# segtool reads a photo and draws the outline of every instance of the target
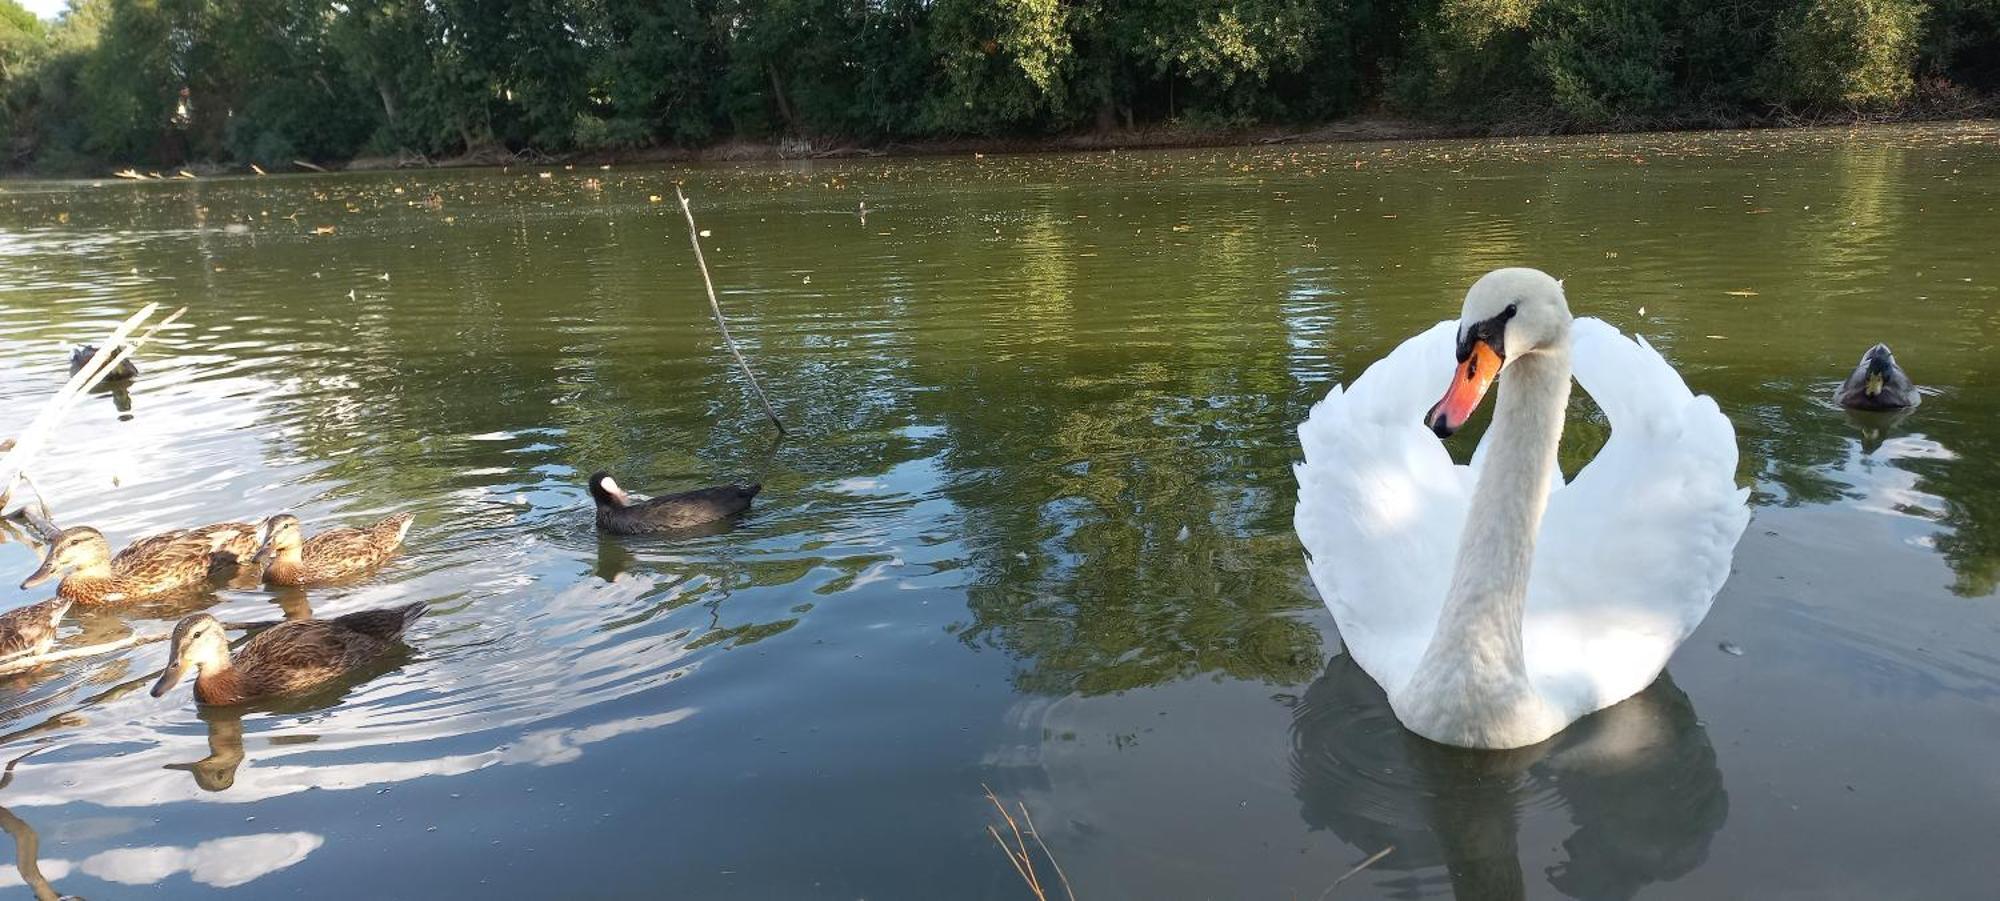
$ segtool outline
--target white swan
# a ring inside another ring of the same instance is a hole
[[[1309,555],[1309,570],[1353,659],[1383,687],[1400,722],[1419,735],[1451,746],[1498,749],[1528,746],[1647,687],[1705,615],[1730,571],[1733,549],[1749,519],[1746,490],[1734,485],[1737,450],[1732,426],[1709,397],[1696,397],[1658,353],[1595,319],[1572,320],[1559,282],[1538,270],[1515,268],[1489,272],[1468,290],[1459,322],[1440,322],[1371,366],[1344,391],[1336,385],[1299,428],[1305,460],[1294,468],[1300,488],[1294,526]],[[1599,454],[1565,485],[1555,460],[1570,390],[1571,371],[1611,422],[1611,435]],[[1454,466],[1440,439],[1465,423],[1496,376],[1501,383],[1492,425],[1469,466]]]

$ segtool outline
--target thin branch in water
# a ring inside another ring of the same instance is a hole
[[[1023,815],[1023,820],[1027,823],[1030,835],[1034,837],[1043,853],[1057,873],[1069,901],[1075,901],[1075,894],[1059,862],[1047,846],[1034,823],[1024,802],[1017,802]]]
[[[170,632],[151,633],[135,633],[112,641],[55,650],[35,655],[0,658],[0,676],[28,671],[47,664],[95,656],[124,650],[129,648],[170,640]],[[255,631],[281,624],[282,620],[275,621],[223,622],[224,629],[234,631]]]
[[[988,824],[988,831],[1038,901],[1047,901],[1047,895],[1036,870],[1035,864],[1019,824],[989,787],[982,785],[986,797],[1009,827],[1013,837],[1013,845],[1009,844],[995,826]],[[1037,845],[1056,871],[1069,901],[1075,901],[1075,895],[1064,872],[1035,827],[1024,803],[1019,805],[1023,820],[1028,824],[1028,834],[1034,836]]]
[[[31,670],[46,664],[101,655],[141,645],[169,640],[171,634],[163,633],[132,634],[117,640],[47,652],[42,654],[0,662],[0,676]]]
[[[1339,877],[1320,894],[1319,899],[1324,899],[1334,891],[1338,886],[1389,855],[1395,850],[1396,846],[1392,844],[1373,854],[1356,865]]]
[[[787,430],[777,415],[747,361],[738,348],[727,327],[699,241],[699,233],[691,212],[691,206],[679,185],[675,185],[676,195],[687,222],[691,244],[702,275],[713,314],[725,343],[746,376],[763,406],[767,416],[781,435],[787,434]]]
[[[73,399],[94,387],[131,356],[158,331],[178,320],[186,311],[185,306],[149,328],[144,334],[126,343],[125,338],[158,309],[158,304],[148,304],[117,328],[88,363],[71,376],[17,439],[15,445],[0,457],[0,473],[6,473],[4,487],[0,489],[0,499],[10,498],[35,454],[39,452],[50,434],[66,413]]]

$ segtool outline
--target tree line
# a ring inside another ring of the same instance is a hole
[[[1557,130],[1716,125],[1829,113],[1970,108],[2000,91],[2000,0],[449,0],[76,0],[52,23],[0,0],[0,133],[9,168],[78,173],[113,164],[260,163],[381,156],[459,157],[521,152],[610,152],[735,141],[890,142],[1047,135],[1167,126],[1193,130],[1312,124],[1374,111],[1431,122]]]

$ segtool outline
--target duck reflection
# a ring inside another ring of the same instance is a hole
[[[15,845],[17,871],[23,881],[31,890],[39,901],[56,901],[64,896],[54,888],[40,867],[39,836],[34,827],[5,807],[0,807],[0,827],[10,835]],[[9,761],[0,775],[0,790],[4,790],[13,780],[16,766],[24,759],[47,748],[39,747]]]
[[[1331,830],[1349,844],[1368,851],[1394,846],[1394,851],[1370,868],[1408,874],[1385,885],[1404,895],[1444,894],[1434,869],[1442,864],[1449,892],[1460,899],[1511,899],[1531,896],[1517,841],[1523,812],[1565,807],[1576,829],[1563,843],[1562,859],[1545,873],[1549,886],[1573,898],[1630,898],[1646,885],[1680,878],[1705,861],[1710,842],[1727,818],[1728,803],[1712,745],[1684,693],[1665,674],[1635,697],[1584,719],[1546,743],[1509,752],[1459,750],[1426,741],[1401,727],[1376,682],[1344,655],[1333,660],[1294,710],[1294,785],[1308,825]]]
[[[1910,416],[1910,409],[1903,409],[1884,411],[1869,411],[1850,409],[1844,410],[1847,420],[1859,434],[1861,451],[1865,455],[1873,455],[1889,439],[1899,434],[1900,424]]]
[[[188,771],[202,790],[210,792],[223,792],[235,784],[237,770],[245,758],[242,714],[240,710],[203,707],[198,709],[198,716],[207,724],[209,755],[203,759],[189,763],[166,764],[166,769]]]

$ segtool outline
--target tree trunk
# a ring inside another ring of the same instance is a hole
[[[788,131],[796,135],[801,134],[799,126],[787,97],[778,71],[773,63],[767,63],[767,70],[775,100]]]

